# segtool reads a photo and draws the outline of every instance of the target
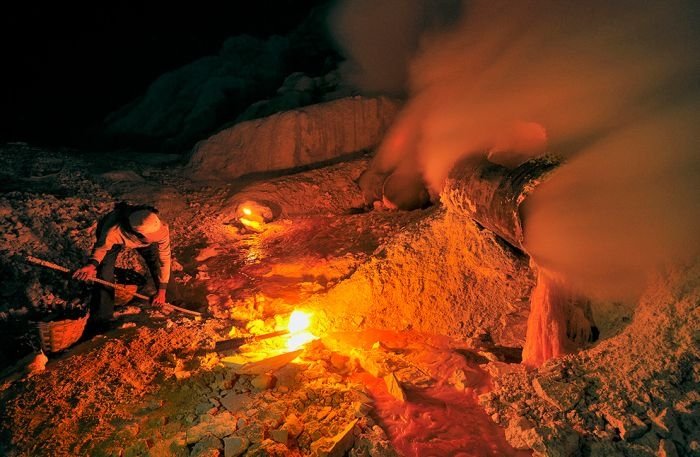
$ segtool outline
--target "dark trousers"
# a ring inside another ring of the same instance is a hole
[[[96,283],[91,304],[91,315],[90,320],[96,322],[104,322],[109,320],[113,317],[114,309],[114,289]],[[115,282],[115,265],[117,257],[123,246],[119,245],[115,245],[105,256],[98,269],[97,276],[101,279],[113,283]],[[157,290],[159,286],[158,275],[159,270],[158,247],[156,242],[146,247],[136,249],[139,254],[144,258],[155,284]]]

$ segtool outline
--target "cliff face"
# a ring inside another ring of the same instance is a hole
[[[208,179],[212,178],[231,179],[250,173],[289,169],[338,159],[344,156],[373,148],[379,143],[400,108],[397,103],[387,98],[372,98],[352,97],[276,114],[265,118],[239,123],[199,143],[193,151],[188,168],[189,175],[197,179]]]

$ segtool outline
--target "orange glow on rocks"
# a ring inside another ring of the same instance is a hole
[[[241,223],[242,224],[246,227],[256,231],[261,231],[262,229],[262,224],[261,222],[250,219],[248,218],[242,217],[239,219]]]

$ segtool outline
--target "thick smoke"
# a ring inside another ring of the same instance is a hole
[[[345,78],[366,93],[380,93],[396,95],[405,94],[408,83],[408,71],[409,63],[415,53],[421,36],[427,31],[442,28],[453,21],[459,14],[460,0],[354,0],[339,2],[330,18],[330,24],[338,43],[347,55],[347,59],[341,69]]]
[[[574,285],[610,298],[634,295],[647,272],[665,261],[697,255],[698,247],[700,176],[698,129],[700,98],[700,3],[693,1],[470,1],[450,10],[461,13],[449,27],[426,27],[424,3],[348,0],[340,10],[335,22],[344,24],[340,35],[356,56],[362,54],[352,43],[363,42],[374,56],[356,67],[355,82],[370,82],[369,90],[395,87],[400,78],[382,79],[389,68],[408,55],[409,98],[402,114],[378,152],[373,166],[382,172],[418,166],[433,195],[438,195],[446,176],[456,161],[469,154],[487,154],[492,161],[510,166],[547,151],[570,159],[550,180],[535,191],[525,209],[526,248],[537,263],[565,275]],[[401,40],[387,38],[398,11],[407,27],[399,27]],[[364,28],[367,16],[386,27]],[[450,16],[434,7],[432,17]],[[396,51],[396,43],[409,43],[403,52]]]

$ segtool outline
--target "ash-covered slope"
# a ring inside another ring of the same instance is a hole
[[[616,456],[698,455],[700,451],[700,395],[697,388],[700,382],[700,349],[698,338],[700,323],[700,265],[673,268],[653,280],[640,300],[632,317],[617,334],[600,342],[591,349],[550,361],[538,370],[530,372],[493,367],[496,390],[481,399],[488,411],[507,431],[506,435],[513,446],[535,449],[544,455],[569,455]]]
[[[310,304],[324,313],[329,328],[377,327],[404,330],[410,329],[450,336],[457,339],[489,335],[498,344],[511,347],[521,346],[524,340],[529,290],[533,284],[526,258],[501,242],[491,233],[480,228],[471,220],[440,208],[423,211],[423,219],[413,223],[378,249],[367,263],[361,266],[353,276]]]

